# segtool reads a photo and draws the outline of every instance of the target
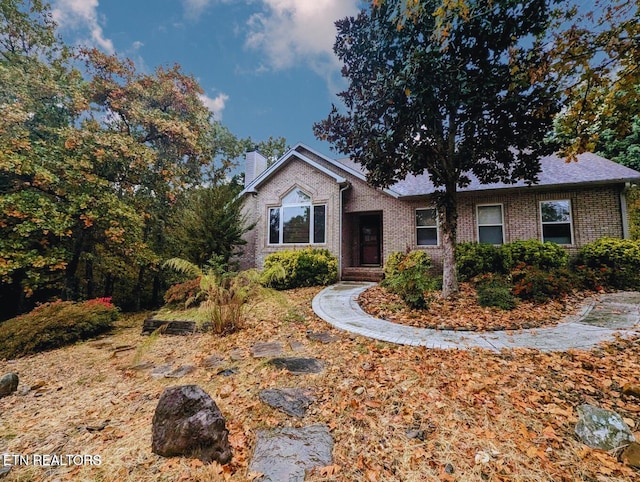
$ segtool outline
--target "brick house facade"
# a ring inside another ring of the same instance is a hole
[[[249,220],[257,224],[246,236],[247,242],[240,260],[241,268],[261,267],[266,256],[273,252],[310,246],[326,248],[339,259],[340,274],[343,279],[356,279],[378,274],[385,260],[392,252],[413,249],[424,249],[438,266],[442,259],[442,250],[432,197],[435,190],[426,175],[411,176],[385,190],[370,187],[360,166],[347,159],[331,159],[299,143],[270,167],[259,153],[248,153],[243,195]],[[501,183],[482,185],[473,178],[471,184],[459,191],[457,240],[498,244],[527,239],[551,240],[565,246],[570,253],[575,253],[579,247],[604,236],[624,238],[628,236],[625,190],[627,183],[640,181],[640,173],[592,154],[584,154],[575,162],[567,163],[554,155],[541,159],[542,170],[537,185],[527,186],[523,183],[508,185]]]

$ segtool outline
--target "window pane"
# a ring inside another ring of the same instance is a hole
[[[570,222],[570,204],[569,200],[563,200],[561,201],[549,201],[541,203],[542,218],[542,222]]]
[[[323,205],[321,206],[314,206],[314,243],[325,243],[325,206]]]
[[[479,226],[479,243],[498,244],[503,244],[503,237],[502,226]]]
[[[502,225],[502,206],[498,205],[493,206],[478,206],[478,225]]]
[[[560,244],[571,244],[571,228],[569,223],[563,224],[543,224],[543,241],[549,241]]]
[[[302,206],[300,207],[282,207],[283,217],[283,243],[309,243],[310,217],[310,206]]]
[[[437,228],[421,228],[423,227],[417,229],[417,245],[437,245]]]
[[[269,244],[279,244],[279,232],[280,212],[279,208],[273,208],[269,210]]]
[[[436,209],[431,208],[427,209],[420,209],[416,210],[416,226],[424,226],[433,227],[437,226]]]
[[[286,195],[283,199],[282,204],[302,204],[311,202],[311,198],[306,194],[302,190],[297,189]]]

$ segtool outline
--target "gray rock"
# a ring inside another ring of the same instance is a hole
[[[213,354],[203,360],[202,364],[204,368],[209,369],[214,369],[219,367],[225,364],[225,360],[223,356],[217,354]]]
[[[262,390],[259,394],[259,398],[265,403],[284,412],[289,415],[299,417],[303,417],[306,413],[309,407],[314,401],[313,394],[310,389],[296,388],[284,388],[280,389],[268,389]]]
[[[324,365],[321,360],[314,358],[289,357],[291,358],[273,358],[268,362],[280,369],[284,368],[294,374],[304,374],[319,373],[324,369]]]
[[[240,349],[234,349],[229,352],[229,355],[232,361],[239,361],[243,359],[245,355],[243,351]]]
[[[323,425],[313,425],[308,427],[296,428],[286,428],[258,431],[254,454],[249,466],[250,471],[264,474],[258,480],[262,482],[303,482],[306,471],[314,468],[330,465],[332,461],[333,440],[327,427]]]
[[[225,420],[213,399],[197,385],[186,385],[166,388],[162,393],[154,414],[152,425],[152,451],[159,455],[168,457],[175,456],[183,456],[199,459],[206,463],[213,461],[225,464],[231,460],[232,454],[228,439],[228,433]]]
[[[196,367],[192,365],[182,365],[175,369],[164,375],[165,378],[180,378],[186,375],[191,373],[196,370]]]
[[[172,365],[170,364],[165,364],[167,365],[162,365],[154,368],[150,373],[151,377],[155,379],[163,378],[164,376],[172,371]]]
[[[11,372],[11,373],[6,374],[0,378],[0,398],[7,396],[11,394],[17,390],[19,382],[19,376],[15,373]]]
[[[283,353],[283,344],[279,342],[270,342],[266,343],[261,343],[254,345],[252,349],[252,353],[253,357],[258,358],[263,357],[278,356]]]
[[[575,432],[581,441],[590,447],[607,451],[614,450],[635,440],[632,432],[620,416],[615,412],[597,407],[588,404],[584,404],[578,407],[579,420],[575,428]]]

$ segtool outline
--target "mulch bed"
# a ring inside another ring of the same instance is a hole
[[[591,293],[577,293],[560,300],[550,300],[543,304],[521,301],[514,310],[508,311],[493,307],[482,307],[478,305],[474,287],[469,283],[461,283],[459,295],[453,299],[445,300],[440,297],[439,292],[434,292],[428,308],[423,310],[410,309],[400,297],[379,286],[372,287],[361,294],[358,299],[361,308],[370,315],[396,323],[421,328],[463,331],[494,331],[528,329],[556,325],[567,316],[576,313],[583,302]]]

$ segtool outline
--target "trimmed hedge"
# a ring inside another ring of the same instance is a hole
[[[531,266],[543,270],[567,267],[569,260],[569,256],[566,250],[561,246],[555,243],[549,242],[543,242],[532,239],[524,241],[520,240],[505,244],[500,247],[500,254],[503,271],[508,272],[521,265]]]
[[[619,289],[640,289],[640,242],[627,239],[603,238],[582,247],[579,251],[577,261],[578,267],[586,267],[592,277],[603,286]]]
[[[498,247],[491,244],[471,242],[463,242],[456,245],[456,265],[458,275],[461,281],[468,280],[482,274],[501,272],[502,266],[502,261],[500,251]]]
[[[94,337],[111,329],[119,314],[118,308],[111,304],[111,298],[99,298],[86,301],[82,303],[57,301],[43,304],[26,314],[8,320],[0,324],[0,358],[14,358],[54,349]]]
[[[284,269],[284,276],[269,277],[263,281],[266,286],[280,290],[312,286],[325,286],[335,283],[338,278],[338,259],[326,249],[310,248],[305,248],[300,250],[291,250],[272,253],[265,258],[264,267],[264,272],[273,272],[277,264]]]

